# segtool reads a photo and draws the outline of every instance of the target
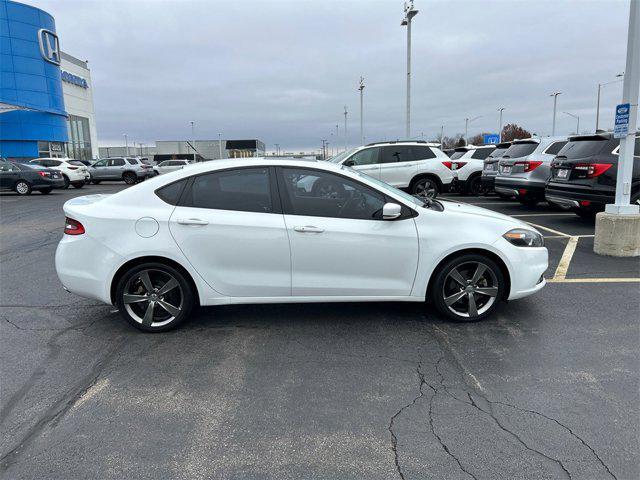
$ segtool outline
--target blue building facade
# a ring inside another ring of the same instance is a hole
[[[53,152],[64,152],[64,144],[68,138],[60,65],[61,53],[58,39],[55,33],[55,22],[53,17],[40,9],[8,0],[0,0],[0,155],[6,158],[36,157]]]

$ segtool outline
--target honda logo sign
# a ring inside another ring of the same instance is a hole
[[[41,55],[47,61],[56,65],[60,65],[60,53],[58,36],[54,32],[44,29],[40,29],[38,32],[38,38]]]

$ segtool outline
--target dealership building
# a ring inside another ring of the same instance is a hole
[[[7,0],[0,0],[0,153],[2,157],[13,159],[41,157],[45,156],[89,159],[98,157],[97,133],[93,103],[93,94],[90,71],[86,60],[80,60],[62,51],[56,31],[54,17],[38,8]]]

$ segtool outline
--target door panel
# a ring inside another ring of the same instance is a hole
[[[411,180],[417,172],[417,163],[414,158],[410,146],[404,145],[399,145],[395,146],[387,146],[383,148],[380,169],[380,179],[385,182],[393,186],[400,187],[404,187],[408,186]]]
[[[380,178],[380,172],[379,155],[380,149],[377,147],[373,147],[360,150],[342,163],[344,163],[361,172],[378,179]]]

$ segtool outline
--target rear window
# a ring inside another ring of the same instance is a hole
[[[506,148],[498,148],[494,149],[491,153],[487,158],[498,158],[502,157],[504,153],[508,150],[508,147],[504,147]]]
[[[558,155],[571,159],[575,159],[588,157],[596,155],[602,151],[603,147],[609,143],[606,139],[598,140],[600,139],[592,139],[588,140],[570,141],[559,151]]]
[[[516,143],[510,146],[504,154],[503,156],[511,158],[515,158],[522,157],[529,155],[535,151],[539,144],[534,142],[526,143]]]
[[[471,158],[475,159],[479,159],[483,160],[489,156],[489,154],[495,149],[489,148],[478,148],[477,150],[476,148],[471,157]]]
[[[183,189],[186,184],[188,179],[184,179],[173,183],[156,190],[156,195],[166,202],[172,205],[177,205],[178,202]]]
[[[567,143],[566,141],[559,141],[553,143],[547,147],[547,148],[543,153],[551,155],[557,155],[559,152]]]
[[[83,163],[77,160],[69,160],[68,163],[72,165],[79,166],[86,166]]]
[[[466,152],[467,151],[456,151],[449,157],[453,160],[461,158]]]

